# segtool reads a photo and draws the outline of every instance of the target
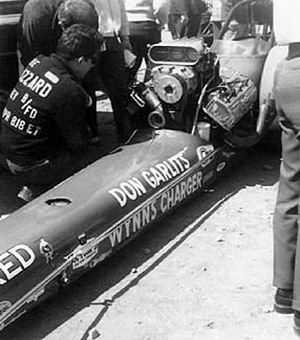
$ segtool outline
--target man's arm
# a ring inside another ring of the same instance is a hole
[[[124,0],[119,0],[120,11],[121,19],[121,25],[120,32],[119,32],[124,48],[127,49],[131,50],[132,48],[129,38],[129,25],[126,11],[125,6]]]

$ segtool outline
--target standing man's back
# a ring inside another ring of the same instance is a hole
[[[57,39],[60,32],[57,31],[56,12],[60,4],[64,0],[30,0],[25,3],[20,24],[19,47],[21,51],[21,61],[23,65],[27,65],[29,61],[38,54],[48,55],[55,50]]]

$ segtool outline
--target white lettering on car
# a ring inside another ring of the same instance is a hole
[[[31,248],[25,245],[21,244],[22,245],[17,245],[4,253],[0,254],[0,285],[3,285],[17,276],[24,271],[24,270],[32,265],[35,259],[35,255]]]
[[[139,197],[146,193],[146,190],[144,186],[138,178],[132,177],[131,179],[126,182],[122,182],[119,187],[120,188],[116,188],[109,190],[109,192],[117,201],[121,207],[125,206],[128,198],[134,201],[135,200]]]
[[[123,223],[117,226],[108,236],[112,247],[116,246],[126,239],[130,237],[137,232],[147,225],[156,218],[158,213],[156,205],[156,200],[153,200],[145,206],[135,213]]]
[[[141,176],[143,181],[147,184],[145,186],[142,181],[135,177],[133,177],[126,181],[121,182],[118,187],[112,188],[109,192],[116,200],[121,207],[126,206],[128,200],[133,201],[137,200],[138,198],[147,193],[147,186],[150,188],[157,188],[163,184],[181,174],[185,171],[190,168],[190,161],[183,156],[187,148],[184,149],[172,156],[166,160],[160,163],[155,164],[148,169],[141,171]]]
[[[203,175],[202,171],[199,171],[186,177],[170,188],[164,191],[150,201],[145,204],[124,221],[116,226],[109,234],[108,237],[111,247],[113,248],[117,246],[127,239],[131,237],[163,214],[167,212],[183,201],[198,190],[202,188],[203,184]]]

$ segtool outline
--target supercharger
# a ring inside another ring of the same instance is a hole
[[[158,96],[160,100],[167,104],[176,104],[186,96],[192,93],[196,90],[198,84],[196,72],[190,67],[186,66],[176,66],[165,65],[154,67],[152,71],[152,85],[155,92]]]

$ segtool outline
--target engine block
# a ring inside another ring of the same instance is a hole
[[[240,120],[243,116],[247,114],[257,98],[257,90],[255,85],[250,79],[244,78],[238,78],[230,83],[221,84],[216,90],[210,94],[210,99],[208,103],[204,108],[204,112],[209,116],[223,128],[229,132]]]

